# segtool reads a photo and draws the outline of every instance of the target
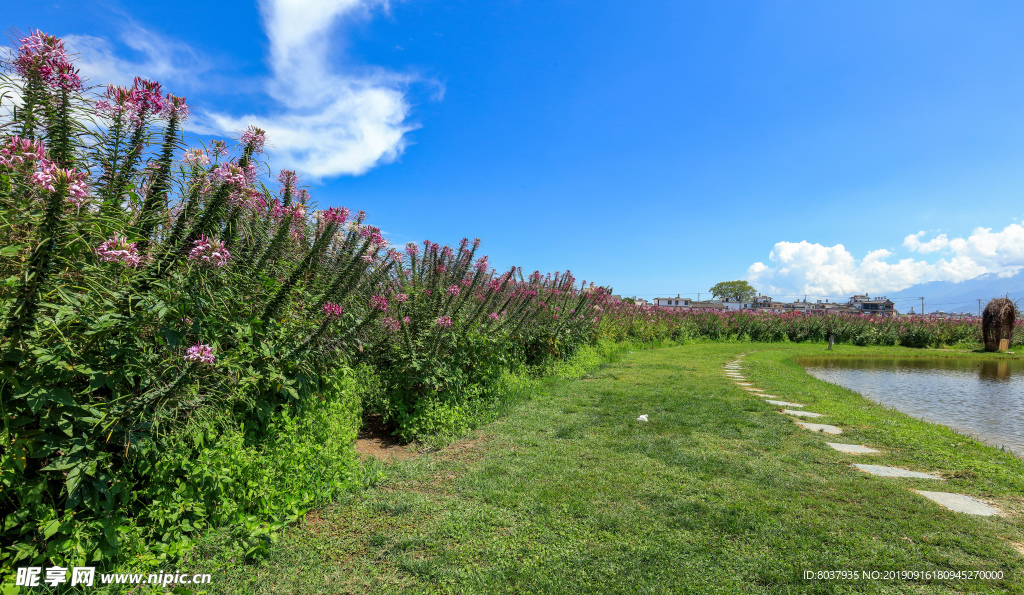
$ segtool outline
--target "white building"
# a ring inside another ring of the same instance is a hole
[[[681,298],[679,294],[675,298],[659,297],[654,299],[653,305],[658,306],[674,308],[689,308],[692,300],[685,298]]]

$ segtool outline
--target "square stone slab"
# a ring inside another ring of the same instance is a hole
[[[970,496],[952,493],[913,490],[921,495],[953,511],[969,514],[985,516],[991,516],[1002,515],[999,510],[980,501]]]
[[[881,451],[859,445],[846,444],[840,443],[827,443],[826,444],[838,451],[851,454],[861,454],[876,453]]]
[[[805,417],[814,418],[821,417],[824,415],[822,414],[804,411],[798,411],[786,409],[782,409],[782,413],[801,417]]]
[[[744,387],[744,389],[750,392],[753,392],[758,393],[763,392],[763,390],[758,388]]]
[[[887,466],[860,464],[853,464],[852,466],[862,471],[876,475],[886,477],[904,477],[942,480],[943,478],[931,474],[906,470],[898,468]]]
[[[797,407],[804,407],[805,405],[785,401],[766,399],[766,402],[770,404],[782,406]],[[766,394],[762,396],[767,396]]]
[[[800,422],[796,422],[797,425],[807,430],[837,435],[842,433],[841,428],[831,425]]]
[[[738,385],[743,386],[753,386],[753,383],[739,382]]]

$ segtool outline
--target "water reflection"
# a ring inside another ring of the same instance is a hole
[[[809,373],[819,378],[854,390],[879,403],[893,407],[916,417],[949,426],[998,446],[1005,446],[1024,457],[1024,360],[990,360],[943,358],[838,358],[816,357],[797,360]]]
[[[972,372],[981,380],[1009,380],[1013,374],[1024,375],[1024,360],[987,360],[944,358],[844,358],[811,357],[799,359],[798,363],[805,367],[826,368],[861,369],[900,371],[913,371],[917,370],[936,371]]]

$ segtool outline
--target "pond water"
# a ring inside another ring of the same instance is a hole
[[[989,444],[1009,450],[1024,458],[1024,360],[991,360],[940,358],[820,358],[798,359],[807,372],[820,379],[837,384],[858,392],[874,401],[927,421],[944,425],[976,437]]]

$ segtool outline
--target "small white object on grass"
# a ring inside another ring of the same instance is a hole
[[[647,414],[643,414],[643,415],[638,416],[637,421],[649,422]]]

